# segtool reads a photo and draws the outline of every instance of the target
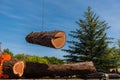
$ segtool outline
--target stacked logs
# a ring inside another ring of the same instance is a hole
[[[56,49],[63,47],[66,41],[66,36],[65,32],[61,31],[52,31],[50,32],[32,32],[25,37],[27,38],[25,38],[27,42],[34,44],[36,44],[49,47],[54,48],[58,48]]]
[[[61,77],[75,75],[81,75],[81,74],[83,75],[91,73],[96,71],[96,70],[92,62],[81,62],[77,63],[65,64],[61,64],[57,65],[53,64],[49,65],[45,64],[33,63],[28,62],[30,63],[26,63],[26,67],[24,72],[24,76],[28,78],[34,78],[32,77],[37,78],[48,76],[51,77],[59,76]]]
[[[30,62],[26,62],[26,64],[22,61],[14,59],[10,60],[8,60],[4,61],[3,66],[3,73],[8,75],[10,79],[11,78],[18,78],[22,77],[27,78],[39,78],[48,76],[54,78],[57,76],[62,77],[76,75],[85,75],[96,71],[96,70],[93,63],[91,62],[81,62],[77,63],[65,64],[48,64],[50,65],[37,63]]]

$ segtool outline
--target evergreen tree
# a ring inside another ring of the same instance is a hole
[[[108,24],[104,21],[100,21],[98,16],[93,12],[93,10],[92,12],[90,7],[89,6],[87,12],[84,13],[84,19],[80,19],[80,20],[76,22],[78,24],[79,28],[74,31],[70,31],[69,37],[70,36],[75,39],[77,40],[66,41],[70,44],[68,47],[70,49],[62,49],[63,51],[68,52],[68,55],[63,56],[65,57],[67,62],[71,62],[88,61],[93,61],[97,68],[98,67],[100,66],[96,66],[105,62],[103,58],[101,57],[104,56],[106,54],[107,54],[111,51],[107,49],[108,47],[108,43],[110,43],[110,39],[112,38],[107,37],[106,33],[105,31],[110,28],[109,27]]]

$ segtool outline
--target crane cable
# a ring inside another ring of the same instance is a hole
[[[44,29],[44,0],[42,0],[42,23],[41,21],[42,28],[42,32]]]

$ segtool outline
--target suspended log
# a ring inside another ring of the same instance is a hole
[[[24,61],[21,61],[16,59],[12,59],[10,60],[5,60],[3,63],[2,68],[3,74],[7,74],[9,77],[10,78],[19,78],[23,75],[24,71],[25,64]]]
[[[66,41],[66,36],[65,32],[61,31],[53,31],[49,32],[32,32],[26,36],[26,41],[33,44],[36,44],[49,47],[54,48],[59,48],[63,47]]]
[[[22,76],[29,78],[33,78],[38,77],[36,78],[48,76],[51,77],[60,76],[64,77],[62,76],[78,75],[81,75],[82,73],[82,75],[91,73],[96,71],[96,70],[92,62],[81,62],[77,63],[65,64],[60,64],[58,65],[54,64],[48,65],[46,64],[32,63],[29,62],[29,64],[27,61],[25,71],[24,70],[24,75]]]

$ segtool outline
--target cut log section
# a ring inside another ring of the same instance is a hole
[[[7,74],[9,77],[10,78],[18,78],[22,76],[24,72],[25,65],[24,61],[21,61],[16,59],[12,59],[10,60],[5,60],[2,66],[2,68],[3,74]]]
[[[85,75],[96,71],[96,70],[93,63],[91,62],[81,62],[77,63],[65,64],[61,64],[57,65],[53,64],[55,65],[50,64],[52,65],[42,64],[36,63],[32,63],[28,62],[30,63],[26,63],[26,67],[24,73],[24,75],[22,76],[29,78],[33,78],[37,77],[38,78],[47,76],[52,77],[59,76],[61,77],[75,75]]]
[[[30,62],[26,62],[26,68],[25,66],[23,77],[28,78],[37,78],[48,75],[47,73],[48,69],[48,65],[47,64],[43,64]]]
[[[62,48],[64,45],[66,41],[66,36],[65,32],[61,31],[52,31],[50,32],[32,32],[25,37],[27,38],[25,38],[27,42],[34,44],[39,44],[40,45],[49,47],[54,48]]]

